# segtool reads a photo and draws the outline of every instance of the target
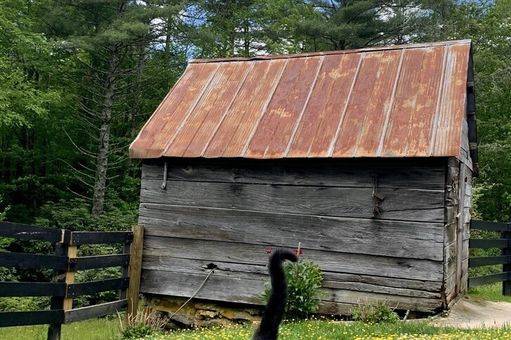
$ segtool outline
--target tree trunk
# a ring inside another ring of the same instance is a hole
[[[250,30],[248,22],[246,22],[244,26],[244,57],[250,57]]]
[[[96,170],[94,187],[93,191],[92,214],[94,218],[102,214],[104,210],[104,202],[106,190],[106,185],[110,145],[110,128],[112,112],[113,101],[115,90],[116,72],[117,74],[119,59],[118,61],[117,48],[112,48],[105,83],[105,93],[103,100],[102,110],[100,115],[101,123],[99,137],[99,141],[98,154],[96,162]]]

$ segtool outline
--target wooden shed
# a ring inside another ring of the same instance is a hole
[[[130,148],[131,158],[143,159],[139,223],[145,227],[141,292],[149,296],[190,297],[201,284],[213,263],[217,268],[195,298],[200,300],[259,306],[266,276],[267,246],[295,248],[300,241],[305,257],[317,263],[324,272],[324,293],[321,306],[322,313],[348,314],[356,303],[383,300],[400,309],[431,312],[447,308],[467,287],[468,247],[472,175],[477,163],[471,41],[444,42],[293,55],[190,61],[184,73],[142,129]]]

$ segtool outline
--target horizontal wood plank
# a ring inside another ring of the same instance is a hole
[[[65,283],[57,282],[0,282],[0,297],[29,296],[56,296],[61,297],[65,296],[66,287]]]
[[[195,298],[199,299],[259,305],[263,304],[261,297],[264,290],[265,280],[257,279],[252,275],[237,275],[235,279],[213,273]],[[153,294],[182,297],[190,297],[205,279],[207,272],[200,275],[185,273],[180,273],[143,270],[142,275],[142,291]],[[353,305],[367,301],[384,301],[398,303],[404,310],[413,305],[418,310],[431,310],[441,305],[441,299],[416,298],[402,297],[393,295],[372,293],[348,290],[323,288],[322,301],[326,301],[353,304]]]
[[[246,273],[254,273],[262,275],[267,275],[268,270],[266,264],[248,264],[218,261],[212,262],[208,260],[199,260],[179,258],[157,255],[144,255],[144,267],[151,270],[174,271],[196,273],[205,272],[212,264],[217,268],[214,270],[226,273],[235,273],[239,272]],[[359,287],[381,287],[381,289],[396,288],[407,290],[411,292],[427,292],[435,294],[441,292],[441,281],[416,280],[410,279],[383,277],[379,276],[323,271],[325,282],[331,281],[333,285],[348,285],[357,291]]]
[[[152,203],[199,207],[223,208],[267,212],[346,217],[373,218],[373,189],[358,187],[349,188],[331,187],[297,186],[268,185],[232,183],[194,182],[179,181],[167,186],[166,190],[161,190],[161,181],[151,180],[143,180],[141,187],[141,203]],[[377,218],[399,220],[435,222],[443,222],[444,216],[444,193],[440,191],[381,188],[377,193],[384,199],[380,206],[382,213]]]
[[[477,257],[473,257],[469,259],[469,267],[473,268],[476,267],[492,265],[505,264],[511,264],[511,255],[507,255],[503,256],[499,256]]]
[[[436,261],[374,256],[355,254],[349,254],[324,251],[309,250],[304,252],[303,258],[311,260],[316,263],[325,271],[344,273],[370,275],[432,281],[441,281],[443,277],[443,271],[442,262]],[[214,262],[218,261],[225,262],[266,265],[268,257],[265,245],[238,244],[234,243],[161,237],[147,236],[144,241],[144,256],[149,255],[166,256],[179,258],[203,260]]]
[[[469,278],[469,287],[473,288],[478,286],[483,285],[510,280],[511,280],[511,272],[504,272],[502,273],[492,274],[480,277]]]
[[[442,307],[442,300],[439,298],[434,299],[426,298],[412,298],[394,295],[382,294],[363,292],[357,292],[348,290],[336,289],[327,289],[322,289],[324,296],[320,299],[325,302],[346,303],[355,305],[366,304],[373,304],[377,302],[383,302],[395,309],[406,310],[410,310],[428,312],[438,309]]]
[[[70,259],[71,263],[72,270],[82,270],[99,268],[114,267],[119,266],[124,267],[128,265],[129,261],[129,254],[120,254],[116,255],[108,255],[90,256],[86,256]]]
[[[61,323],[64,319],[64,314],[63,310],[42,310],[40,311],[9,312],[0,312],[0,327],[20,326],[29,325],[33,325]]]
[[[393,279],[361,275],[355,275],[327,272],[323,272],[324,278],[323,286],[326,288],[332,288],[357,291],[362,291],[386,294],[392,294],[404,296],[417,297],[440,298],[440,285],[436,282],[428,282],[413,280],[407,280]],[[252,276],[256,279],[263,280],[268,280],[267,267],[260,265],[252,265],[221,262],[213,262],[156,256],[145,256],[144,269],[159,271],[158,270],[176,273],[176,275],[187,274],[203,275],[208,272],[210,267],[214,264],[215,270],[215,275],[226,276],[236,281],[238,275],[245,276]]]
[[[95,305],[72,309],[65,312],[65,323],[80,321],[88,319],[100,317],[116,313],[126,308],[127,304],[126,298],[121,300],[113,301]]]
[[[105,232],[97,231],[99,232],[79,231],[73,231],[71,238],[71,244],[75,245],[88,244],[108,244],[123,243],[127,243],[131,242],[132,238],[132,231],[121,231]]]
[[[36,226],[26,224],[6,222],[0,222],[0,237],[6,237],[18,239],[23,240],[39,240],[48,241],[53,243],[61,241],[62,236],[62,230],[58,229],[54,229],[44,228]]]
[[[484,221],[476,220],[471,220],[470,225],[471,228],[474,229],[490,231],[509,232],[511,232],[511,223],[493,222]]]
[[[410,221],[387,221],[375,219],[362,219],[295,215],[233,210],[174,206],[154,204],[141,204],[140,211],[139,224],[146,228],[146,235],[246,243],[263,245],[294,246],[300,241],[304,249],[326,250],[339,252],[427,259],[441,261],[444,236],[443,224],[408,222]]]
[[[65,270],[67,267],[67,257],[63,256],[49,255],[34,254],[26,253],[4,252],[0,252],[0,266],[5,267],[13,267],[23,269],[42,269]]]
[[[376,175],[379,187],[444,190],[445,181],[444,166],[436,162],[428,162],[415,165],[408,161],[406,165],[402,162],[387,162],[380,160],[376,162],[352,162],[344,160],[341,162],[333,160],[295,163],[291,162],[245,162],[241,161],[226,163],[209,161],[200,163],[190,162],[183,163],[172,160],[168,162],[167,181],[188,181],[265,184],[327,186],[344,187],[372,187],[373,179]],[[149,164],[145,162],[142,167],[142,179],[163,180],[163,164]]]
[[[114,279],[107,279],[103,280],[79,283],[68,284],[67,297],[75,297],[83,295],[89,295],[105,291],[127,289],[129,282],[129,278],[116,278]]]
[[[469,243],[469,247],[472,248],[479,248],[483,249],[496,248],[511,248],[511,239],[470,239]]]

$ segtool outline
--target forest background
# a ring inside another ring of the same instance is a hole
[[[76,230],[126,230],[136,224],[140,181],[140,161],[128,159],[128,147],[142,126],[183,71],[189,59],[261,55],[349,49],[383,45],[466,39],[473,41],[480,172],[475,184],[473,217],[486,220],[509,221],[511,210],[511,0],[480,1],[431,0],[86,0],[0,0],[0,220]],[[46,250],[39,244],[0,239],[0,249],[13,251]],[[25,272],[0,269],[0,278],[27,281],[46,276],[44,272]],[[112,273],[90,272],[82,279],[102,277]],[[12,301],[2,300],[0,309],[8,309]],[[103,300],[106,296],[96,296],[87,302]]]

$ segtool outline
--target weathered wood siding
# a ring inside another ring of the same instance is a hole
[[[144,253],[141,292],[149,294],[189,297],[205,278],[208,264],[213,263],[219,267],[196,297],[202,299],[258,305],[266,279],[267,246],[278,246],[295,248],[300,241],[306,258],[318,263],[325,274],[323,303],[321,311],[327,313],[349,313],[353,305],[364,301],[385,300],[401,309],[432,311],[445,305],[444,241],[446,236],[445,217],[446,162],[442,160],[419,161],[415,160],[386,161],[381,159],[372,161],[341,160],[275,161],[190,161],[168,159],[167,188],[162,191],[163,169],[162,162],[146,162],[143,167],[139,223],[145,227]],[[376,219],[373,215],[373,192],[384,198],[380,205],[382,212]]]
[[[462,211],[460,225],[462,229],[461,233],[462,237],[461,262],[460,288],[459,293],[463,293],[467,291],[468,287],[468,273],[469,251],[470,225],[472,201],[472,170],[466,164],[462,163],[461,165],[462,171],[459,171],[465,175],[460,180],[460,182],[464,187],[462,194],[460,191],[460,208]]]
[[[468,278],[469,241],[470,233],[470,214],[472,195],[472,171],[469,165],[465,162],[461,162],[454,158],[448,159],[448,165],[446,185],[446,216],[445,239],[444,258],[445,283],[445,298],[447,304],[451,304],[455,299],[467,290]]]

